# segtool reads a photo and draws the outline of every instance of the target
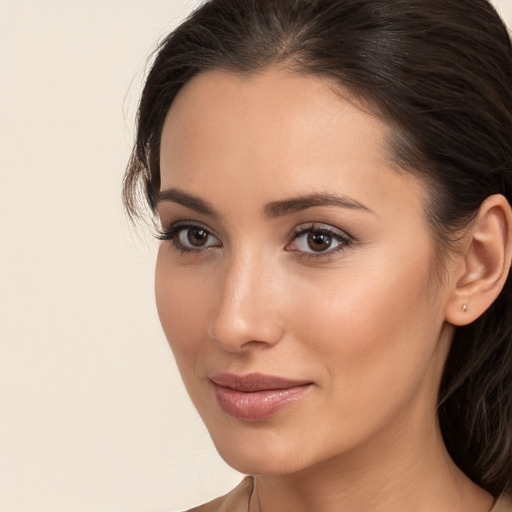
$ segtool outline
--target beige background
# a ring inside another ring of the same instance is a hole
[[[0,512],[155,511],[177,510],[208,499],[233,487],[241,478],[220,460],[184,391],[156,316],[153,295],[153,265],[156,243],[149,234],[129,228],[120,204],[120,184],[133,133],[132,127],[146,59],[156,42],[198,2],[191,0],[73,0],[0,0],[0,493]],[[512,22],[512,0],[495,1],[505,17]]]

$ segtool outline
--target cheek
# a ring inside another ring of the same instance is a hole
[[[403,397],[417,388],[419,380],[427,373],[443,322],[439,314],[432,310],[431,284],[428,261],[418,260],[402,267],[390,266],[381,258],[381,262],[365,266],[365,272],[356,272],[354,268],[319,282],[302,282],[302,289],[290,293],[292,297],[310,297],[307,301],[296,301],[294,335],[310,352],[311,360],[322,361],[328,372],[327,384],[338,401],[361,411],[365,402],[368,410],[387,402],[384,398],[391,394]]]
[[[184,380],[187,380],[187,372],[193,372],[194,358],[201,348],[202,343],[207,339],[210,298],[208,294],[208,289],[200,272],[185,271],[167,263],[166,247],[162,244],[157,260],[155,274],[155,295],[158,314],[164,331]]]

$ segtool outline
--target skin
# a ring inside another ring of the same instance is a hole
[[[161,164],[162,190],[177,190],[206,202],[214,213],[201,212],[174,193],[163,194],[157,209],[164,231],[185,220],[206,230],[206,246],[197,248],[188,243],[189,227],[168,236],[159,247],[156,270],[156,300],[161,321],[186,386],[222,457],[240,472],[257,475],[251,510],[288,512],[448,511],[483,512],[491,508],[492,498],[463,475],[447,455],[436,419],[436,393],[454,329],[444,316],[459,269],[448,267],[444,279],[439,282],[432,235],[423,214],[429,192],[417,177],[396,169],[388,150],[389,129],[383,122],[334,92],[326,80],[272,68],[245,78],[217,70],[198,75],[181,90],[168,114],[162,134]],[[314,384],[301,399],[264,421],[246,422],[227,415],[217,403],[209,377],[223,371],[244,375],[254,372],[310,381]],[[324,193],[340,195],[364,207],[323,204],[270,216],[265,212],[271,202]],[[326,227],[345,238],[333,241],[327,250],[314,253],[307,241],[308,233],[293,234],[298,226],[311,232]],[[191,250],[180,252],[180,244]]]

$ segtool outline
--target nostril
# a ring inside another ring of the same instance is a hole
[[[282,338],[283,330],[279,322],[278,322],[269,315],[264,318],[258,317],[254,315],[241,317],[240,315],[233,316],[229,315],[218,314],[214,319],[209,330],[209,338],[226,351],[237,351],[267,347],[274,345]]]
[[[219,339],[216,337],[209,338],[217,345],[225,351],[232,352],[241,352],[253,349],[263,348],[268,347],[273,345],[264,341],[252,340],[236,342],[223,338]]]

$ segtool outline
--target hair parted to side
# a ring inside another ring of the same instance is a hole
[[[487,196],[501,192],[512,204],[512,46],[503,22],[487,0],[210,0],[200,7],[161,43],[146,81],[139,107],[136,142],[124,180],[124,202],[132,218],[139,214],[141,194],[153,211],[160,186],[159,156],[161,132],[166,115],[178,91],[197,74],[210,69],[221,69],[240,74],[254,73],[277,63],[295,72],[329,78],[372,107],[374,112],[392,127],[394,138],[389,142],[397,165],[424,178],[431,191],[431,201],[426,212],[438,247],[449,247],[453,234],[473,216]],[[510,275],[497,301],[477,320],[466,327],[457,327],[439,391],[439,418],[446,445],[455,462],[471,479],[496,496],[512,487],[512,280]]]

